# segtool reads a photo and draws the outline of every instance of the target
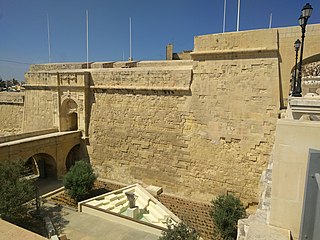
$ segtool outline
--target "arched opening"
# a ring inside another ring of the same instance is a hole
[[[67,115],[69,116],[70,128],[69,130],[78,130],[78,120],[77,113],[75,112],[72,113]]]
[[[30,174],[39,175],[39,178],[57,178],[57,170],[56,163],[53,157],[49,155],[44,153],[40,153],[33,156],[28,159],[25,164]]]
[[[36,177],[37,176],[39,176],[39,169],[37,164],[34,158],[32,157],[30,157],[27,161],[26,163],[25,161],[23,175],[26,176],[30,176],[32,175]]]
[[[69,152],[66,159],[66,168],[68,172],[70,168],[74,165],[76,161],[78,161],[82,159],[81,148],[80,149],[80,144],[78,144],[74,146]]]
[[[61,109],[60,123],[60,127],[61,131],[69,131],[78,130],[78,108],[77,104],[74,100],[70,99],[66,99],[62,104]]]
[[[317,55],[313,55],[308,57],[304,59],[303,58],[302,66],[303,68],[303,66],[311,63],[318,62],[320,61],[320,54],[315,54]],[[295,65],[294,65],[291,70],[291,72],[292,74],[295,68]],[[299,61],[298,64],[299,66]]]
[[[310,56],[304,59],[302,63],[302,83],[301,81],[302,89],[302,95],[305,95],[309,93],[317,95],[320,95],[320,54],[315,54],[317,55]],[[291,75],[293,79],[294,77],[295,65],[291,70]],[[298,70],[297,70],[296,77],[298,77]],[[297,68],[298,68],[299,64],[298,62]],[[292,84],[291,87],[292,89]]]

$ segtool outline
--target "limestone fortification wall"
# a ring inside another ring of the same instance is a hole
[[[287,62],[294,61],[293,43],[290,37],[295,28],[284,28],[209,35],[196,37],[194,50],[191,54],[192,60],[188,61],[112,62],[89,63],[89,70],[84,63],[72,64],[46,64],[32,66],[26,76],[27,83],[25,104],[24,129],[46,129],[61,126],[63,107],[62,100],[73,99],[77,105],[78,125],[87,140],[87,149],[91,162],[100,177],[126,184],[138,182],[144,185],[152,184],[163,187],[165,192],[206,202],[221,193],[231,192],[239,196],[246,203],[257,202],[257,187],[261,173],[266,167],[274,140],[275,124],[284,101],[284,86],[289,86],[289,79],[283,79],[282,75],[291,70],[293,65]],[[306,56],[319,55],[320,49],[312,53],[307,51]],[[314,29],[320,30],[320,25],[315,25]],[[291,57],[288,46],[293,48]],[[290,39],[285,41],[279,37]]]
[[[10,135],[18,133],[22,131],[22,123],[21,119],[23,118],[24,106],[24,93],[10,92],[0,92],[0,119],[1,125],[0,132],[0,136],[3,136]]]
[[[118,85],[122,85],[123,91],[105,92],[96,92],[92,110],[90,133],[91,144],[89,154],[99,174],[103,177],[128,183],[137,181],[142,183],[162,186],[167,192],[180,194],[194,199],[207,201],[220,193],[232,192],[238,195],[246,202],[256,201],[256,190],[260,175],[267,163],[273,142],[273,135],[279,107],[278,82],[277,30],[272,30],[268,35],[244,33],[240,41],[234,34],[224,35],[227,46],[217,40],[222,40],[220,35],[211,35],[195,38],[191,78],[187,72],[179,78],[172,74],[168,81],[155,81],[151,89],[168,89],[169,95],[165,92],[140,92],[126,91],[133,82],[139,87],[144,85],[146,73],[137,79],[134,74],[123,73],[118,79]],[[152,75],[163,76],[162,69],[154,69]],[[93,73],[93,83],[101,83],[101,78]],[[190,82],[190,91],[180,92],[176,89],[186,88]],[[249,37],[251,44],[241,46]],[[109,83],[114,77],[109,77],[102,80]],[[142,73],[137,69],[129,70]],[[191,65],[188,61],[186,68]],[[111,72],[115,76],[119,73]],[[232,46],[238,46],[235,50]]]
[[[133,68],[126,70],[108,69],[107,73],[91,71],[94,88],[94,102],[92,106],[89,136],[90,140],[89,155],[100,177],[127,183],[137,182],[162,186],[168,192],[207,202],[220,193],[232,192],[240,196],[244,202],[256,202],[256,190],[261,173],[267,163],[273,142],[273,135],[279,108],[278,93],[279,86],[277,47],[277,37],[275,29],[268,37],[247,35],[258,45],[244,46],[235,52],[229,48],[221,50],[209,45],[216,42],[215,35],[196,38],[195,49],[192,55],[195,61],[185,62],[185,66],[176,66],[174,72],[168,72],[168,67],[148,68]],[[235,46],[237,38],[228,39],[228,44]],[[259,46],[261,38],[263,47]]]

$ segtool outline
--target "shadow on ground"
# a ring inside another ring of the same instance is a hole
[[[65,219],[66,216],[70,214],[69,213],[63,210],[63,207],[59,205],[49,205],[47,204],[43,206],[42,207],[41,211],[43,216],[49,216],[53,224],[57,234],[58,235],[62,234],[62,233],[69,221]]]

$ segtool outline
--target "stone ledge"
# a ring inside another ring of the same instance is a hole
[[[319,94],[314,96],[294,97],[289,98],[289,108],[288,114],[292,113],[291,114],[293,119],[298,120],[302,118],[302,116],[306,115],[310,117],[315,116],[319,116],[320,114],[320,98]],[[318,118],[313,117],[315,121]]]
[[[193,56],[194,55],[212,55],[237,53],[247,53],[264,52],[271,52],[278,51],[278,49],[274,48],[250,48],[248,49],[236,49],[218,50],[212,50],[200,51],[196,51],[189,53]]]
[[[90,86],[90,89],[101,89],[120,90],[137,90],[156,91],[188,91],[191,89],[188,87],[155,87],[137,86],[116,86],[106,85],[102,86],[102,85],[100,86]]]
[[[255,56],[255,58],[277,58],[278,53],[278,49],[258,48],[252,48],[250,49],[241,49],[219,50],[213,50],[197,51],[190,53],[191,56],[194,61],[216,60],[226,60],[241,59],[252,58],[252,56]]]

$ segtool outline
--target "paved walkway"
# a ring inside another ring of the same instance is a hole
[[[51,207],[53,225],[54,224],[60,234],[65,234],[69,240],[135,240],[157,240],[159,236],[132,228],[126,226],[84,213],[75,211],[61,207],[51,205],[47,203],[45,206],[48,211]]]
[[[63,186],[63,182],[64,181],[55,179],[47,178],[38,178],[35,182],[35,187],[36,185],[39,189],[40,196],[41,195],[43,195],[55,190]]]

